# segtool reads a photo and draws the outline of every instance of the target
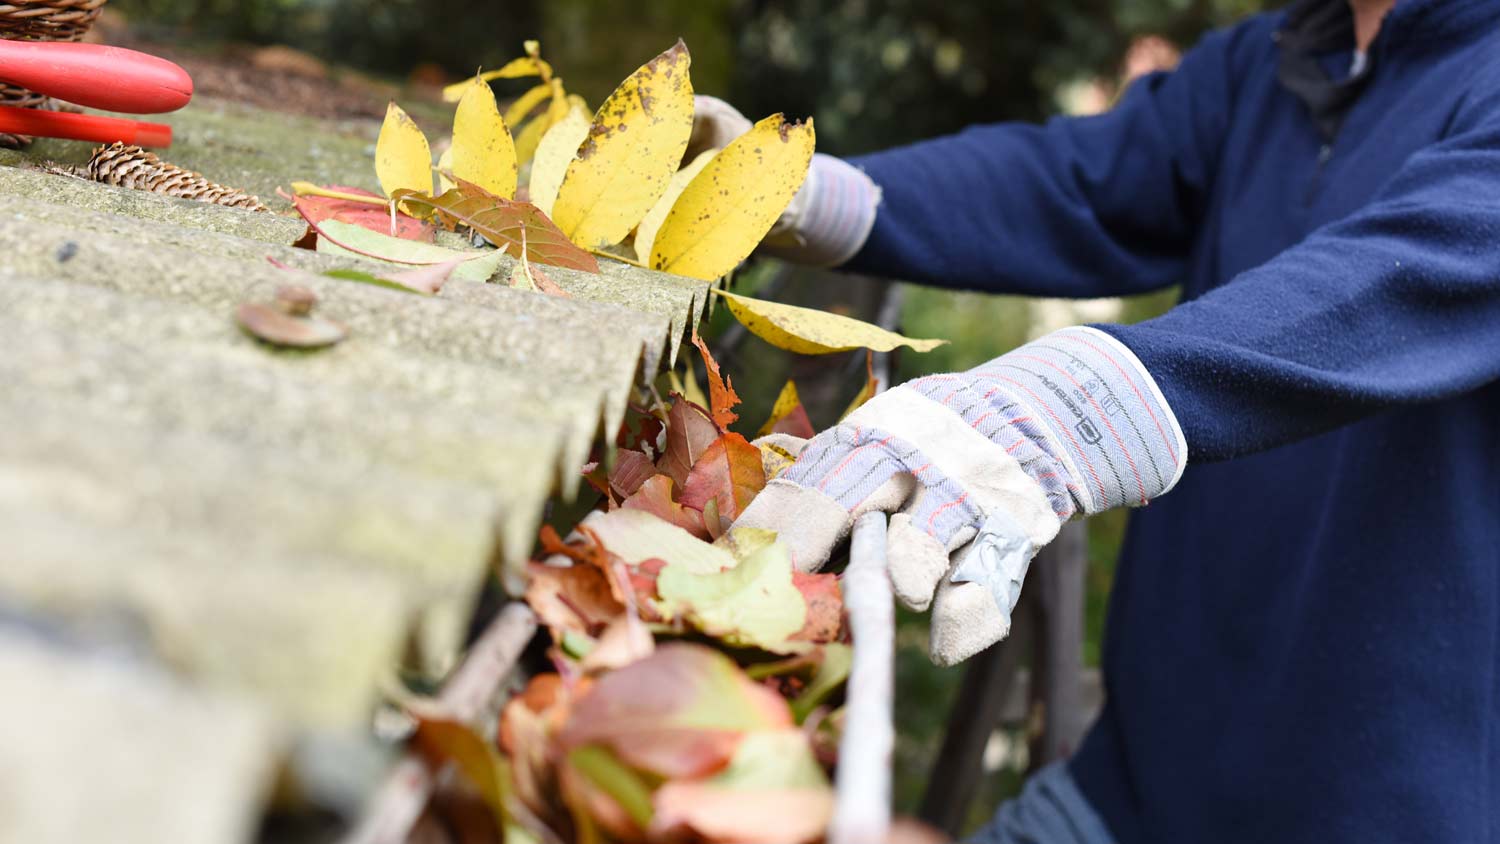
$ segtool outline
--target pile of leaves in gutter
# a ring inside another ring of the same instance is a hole
[[[852,657],[838,575],[799,573],[774,533],[729,527],[786,461],[774,435],[753,443],[730,429],[739,399],[700,339],[695,339],[708,370],[707,408],[674,392],[649,407],[635,406],[616,440],[613,461],[586,465],[586,481],[599,492],[599,504],[565,537],[543,527],[538,557],[529,564],[525,599],[547,630],[549,671],[536,674],[502,707],[493,740],[468,736],[463,753],[451,739],[439,753],[458,762],[489,808],[490,835],[465,840],[558,844],[812,844],[823,840],[834,807],[830,776],[840,736],[842,696]],[[812,428],[791,384],[760,433],[810,437]]]

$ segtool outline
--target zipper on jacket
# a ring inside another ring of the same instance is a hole
[[[1333,150],[1332,144],[1324,143],[1320,148],[1317,155],[1315,169],[1307,188],[1304,199],[1304,205],[1310,205],[1314,201],[1325,169],[1332,156]]]

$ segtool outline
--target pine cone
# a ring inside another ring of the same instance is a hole
[[[118,142],[95,150],[85,169],[85,175],[92,181],[255,211],[268,211],[257,197],[238,190],[213,183],[198,173],[161,161],[156,155],[137,146],[129,146]]]

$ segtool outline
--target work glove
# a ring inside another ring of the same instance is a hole
[[[1186,447],[1179,425],[1153,380],[1130,350],[1105,332],[1084,326],[1057,331],[968,372],[926,376],[876,396],[833,428],[813,438],[747,508],[735,525],[774,530],[788,546],[795,566],[806,572],[820,569],[860,515],[872,511],[890,512],[886,554],[895,597],[914,610],[932,609],[930,652],[934,662],[951,666],[1005,637],[1029,562],[1071,516],[1143,504],[1174,486],[1186,463]],[[770,446],[795,451],[784,439]]]
[[[764,240],[760,251],[793,262],[813,266],[831,267],[843,264],[855,255],[866,241],[873,226],[880,195],[879,187],[861,170],[837,158],[815,153],[802,187],[790,202]],[[721,149],[752,127],[752,123],[736,109],[720,99],[700,95],[695,97],[694,124],[684,161],[688,161],[711,149]]]

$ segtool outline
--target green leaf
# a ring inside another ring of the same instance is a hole
[[[583,525],[594,531],[604,546],[630,564],[638,564],[651,559],[665,560],[682,572],[711,574],[736,565],[735,557],[728,551],[705,542],[683,529],[643,510],[633,509],[618,509],[610,512],[595,511],[584,520]]]
[[[377,233],[356,225],[333,220],[326,220],[314,226],[319,235],[317,249],[320,253],[371,258],[395,264],[416,265],[420,266],[442,264],[456,260],[462,262],[453,271],[451,278],[483,282],[495,274],[504,254],[503,250],[489,250],[481,252],[465,252]]]
[[[791,704],[794,717],[799,724],[803,722],[811,712],[847,681],[852,667],[852,648],[844,644],[831,643],[822,647],[822,659],[812,680]]]
[[[742,790],[809,788],[828,788],[828,781],[813,755],[804,734],[799,730],[761,731],[748,734],[740,744],[729,766],[707,782],[719,787]]]
[[[718,637],[731,644],[777,649],[805,625],[807,610],[805,599],[793,583],[791,560],[785,545],[778,542],[763,547],[727,571],[716,573],[698,573],[669,559],[657,580],[657,590],[665,605],[686,615],[687,619],[705,633]]]
[[[568,762],[591,784],[615,800],[635,824],[643,828],[649,825],[653,815],[650,790],[643,779],[606,748],[596,745],[586,745],[568,753]]]

